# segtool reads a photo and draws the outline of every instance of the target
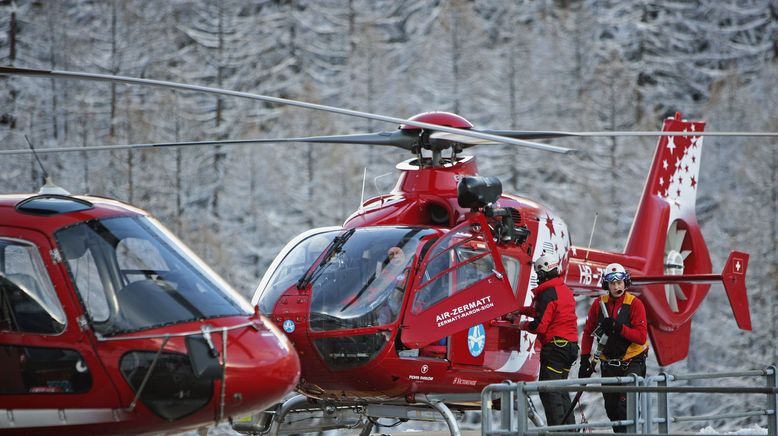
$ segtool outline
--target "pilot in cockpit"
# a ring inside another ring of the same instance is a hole
[[[398,270],[401,272],[403,271],[405,264],[405,254],[401,248],[396,246],[390,247],[387,253],[387,257],[389,261],[387,268],[389,270]]]
[[[379,325],[385,324],[394,320],[399,312],[403,297],[407,280],[408,272],[406,256],[402,249],[396,245],[388,249],[387,254],[387,258],[388,262],[384,262],[385,266],[380,271],[371,287],[376,290],[377,295],[384,295],[388,293],[386,300],[386,307],[380,310],[378,320]]]

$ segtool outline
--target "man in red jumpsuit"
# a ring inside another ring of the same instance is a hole
[[[577,342],[578,338],[577,319],[573,294],[560,275],[560,263],[554,254],[545,253],[534,262],[539,285],[532,290],[534,298],[531,306],[521,309],[520,313],[535,318],[531,321],[522,321],[519,326],[524,330],[537,334],[537,339],[541,344],[539,380],[552,380],[567,379],[572,365],[576,361],[579,351]],[[569,394],[565,392],[544,392],[539,395],[543,404],[548,425],[561,425],[565,413],[571,405]],[[570,414],[564,424],[575,424],[575,418]]]
[[[647,320],[643,302],[625,290],[631,285],[630,275],[621,264],[615,263],[607,266],[602,274],[602,287],[609,292],[595,300],[590,308],[582,337],[581,363],[578,378],[588,378],[594,371],[591,355],[593,340],[593,333],[599,333],[598,336],[607,335],[607,340],[598,356],[602,377],[614,377],[635,374],[642,377],[646,375],[646,358],[648,346],[647,337]],[[626,393],[603,393],[606,411],[610,421],[625,420],[627,416]],[[614,426],[614,432],[626,432],[626,426]],[[605,305],[607,313],[602,314],[600,299]]]

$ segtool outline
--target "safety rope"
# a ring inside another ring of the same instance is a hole
[[[588,421],[585,415],[583,405],[579,400],[578,407],[581,417],[580,424],[586,424],[589,422]],[[591,432],[594,430],[590,428],[587,429],[582,429],[581,432]]]

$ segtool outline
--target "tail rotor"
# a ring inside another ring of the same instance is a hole
[[[686,231],[682,226],[683,224],[679,221],[674,221],[668,230],[665,243],[664,262],[664,275],[673,276],[683,275],[685,270],[685,261],[692,252],[690,249],[682,249],[686,240]],[[679,300],[686,302],[688,299],[680,284],[665,284],[665,294],[667,302],[671,310],[676,313],[680,311],[679,304]]]

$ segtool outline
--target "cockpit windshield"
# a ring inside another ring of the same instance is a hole
[[[412,272],[412,268],[421,239],[437,232],[431,229],[403,227],[371,227],[347,230],[339,235],[327,250],[327,254],[312,272],[309,281],[312,285],[312,299],[310,309],[310,328],[314,331],[349,329],[382,325],[393,322],[399,313]]]
[[[225,316],[250,314],[250,305],[160,224],[147,217],[136,216],[101,219],[80,223],[57,231],[56,237],[74,283],[85,306],[96,332],[106,336],[169,324]]]

